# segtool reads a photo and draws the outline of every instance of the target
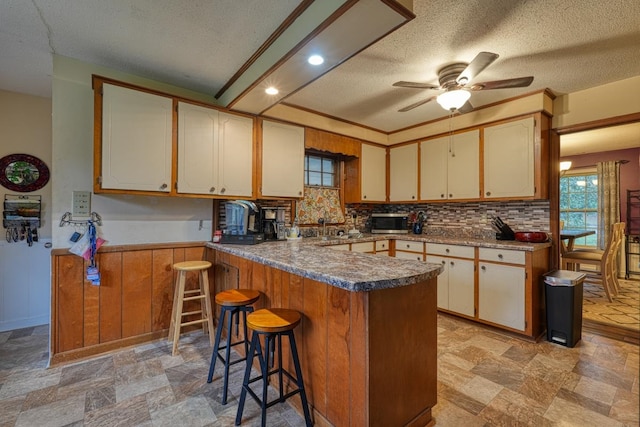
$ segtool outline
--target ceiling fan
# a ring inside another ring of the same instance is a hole
[[[497,59],[499,55],[491,52],[481,52],[469,63],[455,63],[446,66],[438,71],[439,86],[424,83],[401,81],[395,82],[392,86],[409,88],[439,90],[445,90],[442,94],[424,99],[400,109],[399,112],[406,112],[431,101],[434,99],[445,109],[452,112],[457,111],[463,113],[470,112],[474,108],[469,101],[472,91],[525,87],[529,86],[533,80],[533,76],[522,77],[477,83],[468,86],[466,85],[482,71]]]

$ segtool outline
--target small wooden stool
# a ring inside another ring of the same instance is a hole
[[[276,308],[257,310],[247,316],[247,324],[253,332],[243,383],[235,424],[240,425],[247,392],[258,402],[261,408],[261,426],[266,426],[266,410],[275,404],[284,401],[295,394],[300,393],[306,426],[312,426],[311,419],[298,356],[293,330],[300,323],[301,314],[295,310]],[[284,369],[282,361],[282,346],[281,339],[283,335],[288,337],[296,375],[296,378]],[[278,374],[279,397],[267,403],[267,394],[269,377],[274,374]],[[250,377],[253,359],[256,354],[258,355],[261,369],[261,375],[252,379]],[[298,388],[284,395],[283,374],[295,383]],[[249,384],[263,379],[262,398],[260,398],[250,389]],[[277,344],[278,360],[278,365],[274,370],[269,370],[274,361],[270,357],[275,358],[275,354],[271,355],[273,346]],[[261,348],[260,336],[264,336],[264,353]]]
[[[210,343],[213,344],[213,318],[211,301],[209,291],[208,273],[207,270],[211,267],[211,263],[207,261],[185,261],[173,265],[173,269],[178,271],[177,279],[174,292],[174,299],[168,338],[169,342],[173,341],[172,355],[176,356],[181,327],[195,324],[202,323],[203,327],[203,332],[209,332]],[[195,271],[199,273],[199,289],[189,290],[185,290],[186,274],[191,271]],[[185,301],[191,301],[194,300],[201,300],[201,310],[192,311],[183,313],[183,305]],[[196,314],[201,314],[201,319],[186,322],[182,323],[182,317]]]
[[[224,384],[223,389],[222,404],[227,404],[227,396],[229,369],[230,366],[246,360],[249,350],[248,345],[249,341],[247,327],[247,312],[251,313],[254,309],[252,305],[259,299],[260,294],[257,290],[243,289],[233,289],[217,293],[215,297],[215,302],[222,307],[217,327],[214,348],[211,359],[209,372],[207,382],[211,384],[213,376],[216,362],[218,358],[224,363]],[[236,332],[236,336],[238,336],[239,324],[239,316],[241,312],[243,315],[243,323],[244,333],[243,340],[232,343],[232,327],[233,319],[235,316]],[[244,344],[245,350],[245,357],[230,362],[230,351],[232,346]],[[227,313],[228,313],[227,332],[227,341],[225,346],[220,347],[220,340],[222,331]],[[218,352],[226,348],[224,359]]]

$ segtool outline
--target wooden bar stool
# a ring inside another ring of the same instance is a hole
[[[247,392],[251,395],[261,407],[261,426],[266,426],[266,410],[275,404],[284,401],[295,394],[300,393],[306,426],[312,426],[311,419],[298,356],[293,330],[300,323],[301,314],[295,310],[276,308],[257,310],[247,316],[247,324],[253,332],[249,354],[246,365],[243,383],[235,424],[240,425]],[[289,372],[284,369],[282,361],[282,346],[281,339],[283,335],[288,337],[296,376],[292,376]],[[267,394],[269,377],[274,374],[278,374],[279,397],[267,403]],[[253,359],[257,353],[262,374],[252,379],[250,377]],[[284,395],[283,381],[283,374],[297,385],[296,389]],[[258,397],[249,386],[249,384],[262,379],[262,398]],[[275,346],[277,346],[278,363],[276,368],[270,371],[271,367],[274,363],[275,354],[272,355],[272,348],[275,353]],[[260,336],[264,336],[264,353],[261,348]]]
[[[227,396],[229,369],[231,365],[244,361],[249,353],[248,343],[249,343],[247,327],[247,312],[251,313],[254,309],[252,305],[259,299],[260,294],[257,290],[243,289],[233,289],[217,293],[215,297],[215,302],[221,306],[221,311],[216,332],[214,348],[211,359],[209,372],[207,382],[211,384],[213,376],[216,362],[218,358],[224,363],[224,384],[223,389],[222,404],[227,404]],[[243,324],[244,332],[243,339],[232,344],[232,324],[235,316],[236,332],[236,336],[238,336],[239,328],[239,322],[240,312],[243,316]],[[232,346],[244,344],[245,350],[245,357],[232,361],[230,351]],[[227,313],[228,313],[227,330],[227,341],[225,346],[220,347],[220,340],[222,331]],[[218,351],[226,349],[225,357],[221,356]]]
[[[173,265],[173,269],[178,272],[174,293],[174,298],[171,318],[168,339],[169,342],[173,341],[172,355],[176,356],[181,327],[202,323],[204,333],[209,332],[209,338],[212,345],[213,343],[213,318],[211,300],[209,291],[208,272],[207,270],[211,267],[211,263],[207,261],[185,261]],[[199,273],[199,289],[185,290],[186,274],[193,271]],[[183,312],[184,302],[191,301],[200,300],[202,309],[188,312]],[[181,317],[200,314],[201,318],[196,320],[183,322]]]

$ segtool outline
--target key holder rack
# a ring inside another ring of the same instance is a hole
[[[90,221],[94,223],[95,225],[100,226],[102,225],[102,219],[100,215],[95,212],[91,212],[90,219],[77,220],[73,220],[71,212],[65,212],[61,218],[59,225],[59,227],[70,226],[87,226]]]
[[[4,198],[3,211],[3,226],[6,230],[6,234],[7,242],[17,242],[22,240],[26,240],[29,246],[38,241],[38,233],[37,229],[41,226],[41,196],[33,195],[14,195],[6,194]]]

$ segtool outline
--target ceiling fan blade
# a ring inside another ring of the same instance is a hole
[[[472,111],[474,108],[472,104],[468,101],[463,105],[463,106],[457,109],[458,112],[463,114]]]
[[[427,98],[407,106],[403,108],[398,110],[398,112],[406,112],[411,110],[426,103],[427,103],[436,98],[434,95],[433,97]]]
[[[467,66],[460,74],[456,79],[456,82],[461,85],[464,85],[475,78],[476,76],[493,62],[500,56],[494,53],[488,52],[480,52]]]
[[[474,91],[483,90],[487,90],[509,88],[525,87],[529,86],[532,82],[534,78],[533,76],[529,76],[523,77],[501,80],[478,83],[469,88]]]
[[[412,88],[421,89],[440,89],[440,87],[431,84],[414,82],[403,81],[399,81],[394,83],[393,82],[393,86],[398,87]]]

